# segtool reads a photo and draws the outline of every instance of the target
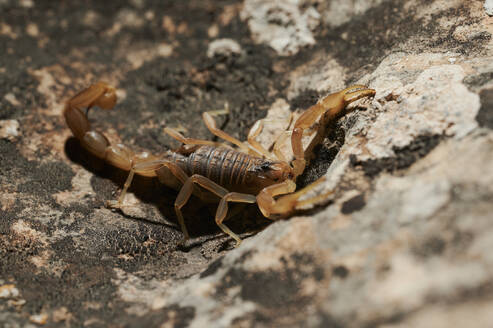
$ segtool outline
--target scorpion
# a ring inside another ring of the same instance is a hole
[[[210,112],[204,112],[202,118],[209,131],[216,136],[239,147],[234,148],[225,143],[184,137],[181,133],[174,129],[167,127],[163,131],[182,144],[179,148],[167,151],[158,156],[145,152],[135,153],[128,147],[120,143],[111,145],[105,135],[92,129],[87,114],[90,108],[112,109],[117,103],[116,89],[104,82],[97,82],[77,94],[67,101],[63,113],[68,126],[83,148],[93,155],[120,169],[130,173],[117,200],[108,201],[106,205],[111,208],[122,208],[125,195],[135,174],[147,177],[157,177],[162,184],[179,191],[174,203],[175,212],[185,241],[190,238],[182,212],[183,207],[193,194],[203,200],[211,199],[211,193],[220,199],[215,216],[215,221],[221,230],[236,241],[236,246],[240,245],[242,239],[223,223],[227,217],[228,202],[245,203],[256,203],[262,214],[270,219],[280,215],[288,215],[300,207],[316,203],[325,199],[330,192],[300,200],[302,196],[306,194],[322,181],[324,177],[296,192],[296,178],[302,174],[313,155],[313,148],[326,137],[328,124],[346,114],[345,110],[347,105],[361,98],[374,96],[376,91],[363,85],[354,85],[325,97],[302,113],[296,120],[291,131],[287,131],[291,136],[293,158],[289,163],[278,149],[279,137],[271,152],[255,140],[262,128],[261,124],[254,125],[247,136],[248,143],[242,142],[218,128]],[[315,135],[304,150],[302,140],[306,129]]]

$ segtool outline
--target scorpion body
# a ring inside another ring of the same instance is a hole
[[[182,143],[180,148],[167,151],[157,157],[147,152],[135,153],[123,144],[111,145],[108,139],[100,132],[93,130],[83,108],[89,109],[95,106],[104,109],[112,109],[116,103],[116,93],[114,88],[102,82],[98,82],[71,98],[66,104],[64,111],[65,119],[73,134],[90,153],[123,170],[130,171],[118,200],[107,202],[109,207],[122,208],[125,194],[135,174],[150,177],[156,177],[164,184],[179,191],[175,204],[175,211],[186,241],[189,237],[181,210],[192,194],[204,200],[210,200],[210,195],[205,190],[220,198],[215,218],[218,226],[240,244],[241,239],[222,222],[227,218],[228,202],[256,203],[264,216],[271,219],[273,214],[289,214],[299,206],[315,203],[326,198],[328,193],[300,201],[301,196],[314,188],[322,179],[296,192],[296,177],[303,172],[312,151],[315,142],[320,142],[326,134],[325,126],[332,120],[342,115],[346,105],[360,98],[374,95],[375,91],[364,86],[356,85],[326,97],[303,113],[296,121],[291,132],[291,142],[295,159],[289,164],[280,153],[272,154],[255,141],[255,137],[259,134],[261,127],[254,127],[250,132],[247,145],[217,128],[211,115],[207,112],[203,114],[204,123],[214,135],[236,145],[239,149],[234,149],[226,144],[198,139],[186,138],[177,131],[165,127],[165,132]],[[301,140],[304,130],[309,129],[318,121],[322,123],[317,125],[315,137],[307,148],[303,149]]]
[[[252,194],[257,194],[264,188],[271,184],[271,180],[274,182],[282,180],[282,176],[276,177],[274,172],[282,172],[288,177],[293,175],[289,166],[282,162],[269,160],[224,147],[202,146],[187,156],[176,152],[170,152],[171,156],[170,160],[178,165],[188,176],[197,175],[203,176],[231,191],[236,192]],[[271,174],[271,179],[264,178],[264,174]]]

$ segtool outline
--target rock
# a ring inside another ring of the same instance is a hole
[[[0,286],[0,298],[14,298],[19,296],[19,292],[15,285],[11,284],[7,284]]]
[[[228,57],[235,54],[238,55],[242,53],[241,46],[235,41],[231,39],[217,39],[210,43],[207,52],[207,56],[210,58],[220,55],[218,56]]]
[[[460,138],[471,132],[477,125],[475,118],[480,107],[480,103],[478,95],[469,91],[462,81],[465,77],[464,70],[458,65],[448,65],[432,66],[423,70],[413,83],[403,85],[403,81],[393,81],[393,84],[388,85],[390,67],[394,68],[393,76],[399,74],[395,67],[404,61],[414,60],[426,62],[430,59],[425,53],[416,58],[410,58],[406,56],[393,55],[382,63],[372,76],[364,78],[372,81],[370,86],[383,91],[376,94],[376,100],[384,104],[379,110],[380,114],[376,120],[370,124],[365,125],[364,132],[370,142],[364,147],[359,146],[359,153],[366,153],[368,158],[376,158],[394,156],[392,148],[406,146],[416,137],[420,135],[448,135]],[[379,74],[380,70],[385,71],[383,75]],[[382,75],[382,81],[378,78]]]
[[[407,327],[492,326],[493,244],[493,40],[493,26],[481,1],[440,0],[426,1],[309,1],[305,0],[228,2],[224,7],[208,1],[161,3],[131,0],[123,3],[91,4],[90,10],[73,2],[57,7],[45,2],[0,2],[4,12],[16,12],[0,24],[0,32],[5,38],[5,55],[0,57],[0,155],[0,322],[6,326],[59,325],[89,326],[272,327]],[[310,195],[332,191],[327,198],[274,222],[264,219],[254,206],[230,207],[236,213],[225,223],[244,239],[239,248],[214,225],[215,203],[206,204],[193,197],[184,207],[185,219],[193,238],[185,244],[173,210],[177,194],[152,178],[135,177],[121,212],[105,208],[106,201],[117,199],[128,174],[104,164],[82,149],[66,127],[61,114],[66,100],[97,80],[105,80],[118,88],[119,102],[113,111],[89,110],[92,127],[104,133],[112,144],[123,142],[136,151],[148,150],[157,155],[177,145],[161,133],[164,126],[180,127],[186,137],[212,140],[201,119],[201,112],[229,107],[229,115],[216,116],[217,126],[243,141],[254,124],[264,124],[256,139],[268,150],[281,136],[287,136],[279,148],[292,158],[289,132],[297,116],[327,94],[353,84],[364,84],[376,89],[376,97],[353,103],[344,117],[330,124],[327,136],[297,183],[300,188],[321,177],[326,178]],[[34,5],[38,15],[28,15]]]
[[[48,315],[46,313],[42,313],[40,314],[36,314],[29,317],[30,321],[36,324],[40,325],[44,325],[47,323],[48,319]]]
[[[19,130],[19,122],[16,120],[0,120],[0,138],[9,139],[7,140],[12,140],[20,135]]]
[[[280,1],[271,1],[249,0],[245,2],[241,16],[248,24],[254,40],[258,43],[265,43],[271,46],[279,55],[291,55],[295,54],[303,47],[313,45],[315,41],[312,31],[316,28],[320,20],[320,15],[314,7],[309,6],[304,11],[300,8],[303,1],[296,0]]]
[[[321,15],[322,19],[325,24],[330,26],[335,27],[339,26],[349,21],[356,16],[364,16],[365,12],[370,9],[379,5],[383,0],[358,0],[348,1],[340,0],[336,0],[326,3],[320,2],[320,6],[327,6]]]
[[[488,15],[493,16],[493,1],[491,0],[485,0],[484,7],[485,10]]]

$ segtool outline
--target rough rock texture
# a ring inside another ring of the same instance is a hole
[[[438,0],[268,1],[174,1],[65,2],[0,0],[0,291],[0,327],[70,326],[237,327],[307,326],[312,327],[493,327],[493,88],[493,18],[486,14],[484,1]],[[256,120],[265,118],[259,141],[269,146],[289,124],[290,113],[306,109],[324,95],[354,83],[364,83],[377,90],[375,98],[354,104],[352,113],[327,127],[330,131],[299,183],[299,188],[324,175],[327,179],[315,192],[334,190],[328,200],[269,225],[253,205],[242,210],[227,222],[245,240],[239,248],[213,224],[214,206],[194,200],[184,210],[193,241],[180,247],[181,234],[173,212],[174,193],[153,179],[137,178],[125,202],[134,205],[119,212],[105,208],[104,201],[116,198],[127,174],[107,166],[83,150],[69,132],[61,117],[64,101],[89,84],[103,79],[117,87],[120,100],[115,111],[90,110],[91,122],[114,142],[122,141],[134,149],[159,153],[178,144],[161,132],[166,125],[178,128],[191,137],[211,139],[201,120],[201,111],[229,108],[230,115],[218,117],[218,123],[227,132],[243,140]]]
[[[279,1],[246,0],[241,15],[242,19],[247,22],[253,38],[257,43],[264,43],[269,45],[281,55],[291,55],[295,54],[302,48],[309,45],[314,45],[316,41],[312,32],[320,22],[320,13],[312,6],[308,3],[306,4],[302,1],[295,0]],[[302,9],[302,5],[307,5],[306,10]]]
[[[493,16],[493,1],[491,0],[485,0],[484,6],[485,10],[488,15]]]

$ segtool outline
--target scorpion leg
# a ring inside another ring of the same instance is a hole
[[[131,166],[129,170],[129,174],[125,182],[122,190],[118,199],[119,200],[111,200],[106,202],[106,206],[113,208],[120,208],[124,206],[123,204],[125,196],[133,180],[135,174],[150,177],[154,177],[158,175],[158,170],[163,167],[167,167],[182,183],[187,179],[187,175],[183,171],[181,168],[174,163],[166,160],[151,158],[144,159],[141,157],[146,157],[147,153],[143,153],[136,155],[132,161]]]
[[[211,141],[192,138],[188,138],[182,135],[181,133],[174,129],[166,127],[163,131],[173,138],[182,143],[186,145],[207,145],[217,147],[221,146],[225,146],[228,147],[227,145],[220,143]]]
[[[240,148],[240,150],[246,153],[274,160],[277,159],[255,139],[260,133],[262,131],[263,125],[262,120],[257,121],[253,127],[251,128],[247,138],[250,148],[242,142],[223,131],[218,129],[215,121],[212,116],[214,112],[203,112],[203,119],[207,127],[211,133],[218,137],[222,139],[230,142]]]
[[[159,170],[164,167],[168,168],[169,170],[183,185],[175,202],[175,208],[179,224],[183,234],[184,234],[184,240],[189,239],[189,234],[185,224],[183,216],[180,209],[188,199],[190,196],[189,194],[183,204],[179,206],[180,195],[182,194],[185,186],[190,179],[180,167],[174,163],[166,160],[154,160],[146,162],[141,162],[134,165],[131,168],[123,189],[118,199],[119,200],[108,201],[106,205],[112,208],[121,208],[123,205],[124,198],[129,187],[133,179],[135,173],[142,175],[149,175],[149,173],[160,176]],[[190,195],[193,191],[193,187],[191,184],[186,190],[190,189]]]
[[[320,143],[326,134],[326,127],[330,121],[339,117],[343,112],[347,105],[361,98],[375,95],[375,90],[370,89],[363,85],[354,85],[336,93],[330,94],[304,112],[295,122],[291,137],[292,147],[295,158],[293,164],[295,176],[299,175],[303,172],[306,165],[306,158],[313,149],[315,145]],[[304,130],[310,128],[317,120],[321,115],[322,117],[316,136],[311,142],[307,149],[303,151],[302,140]]]
[[[256,139],[263,129],[264,121],[274,121],[272,120],[261,119],[256,122],[250,130],[248,136],[248,142],[252,148],[265,157],[273,160],[277,160],[287,162],[284,154],[280,150],[281,145],[287,138],[290,135],[291,131],[284,131],[278,136],[276,140],[272,146],[272,152],[263,147]],[[288,129],[291,124],[293,119],[293,113],[291,113],[287,126]]]
[[[212,134],[239,147],[243,152],[247,153],[249,152],[249,148],[242,142],[223,131],[218,128],[217,127],[216,123],[210,112],[204,112],[202,115],[203,120],[206,126]]]
[[[228,194],[227,190],[221,187],[205,177],[199,175],[195,175],[188,177],[184,171],[179,166],[172,162],[165,160],[153,160],[151,161],[138,163],[132,166],[122,192],[117,200],[107,202],[107,206],[114,208],[122,208],[125,195],[133,179],[134,174],[145,175],[153,174],[160,176],[159,170],[164,167],[168,168],[171,173],[183,184],[175,201],[175,210],[180,227],[184,236],[184,241],[190,238],[181,209],[186,203],[194,191],[193,184],[195,183],[220,197],[223,197]],[[223,231],[238,241],[239,239],[236,235],[225,226],[221,224],[218,224]],[[255,197],[252,201],[255,202]]]
[[[225,233],[229,235],[236,240],[237,243],[235,247],[239,246],[241,242],[241,238],[231,231],[227,226],[222,223],[226,219],[226,215],[228,211],[228,202],[251,203],[255,203],[257,198],[253,195],[241,193],[234,192],[230,192],[222,197],[217,209],[215,219],[216,223]]]
[[[247,138],[248,142],[250,145],[254,150],[265,158],[274,159],[271,153],[260,144],[256,139],[256,138],[261,132],[263,128],[263,120],[258,120],[253,126],[250,130]],[[276,159],[283,160],[279,158],[278,158]]]
[[[259,208],[264,216],[268,218],[273,214],[287,214],[294,211],[298,207],[306,205],[314,204],[322,200],[326,199],[328,195],[332,193],[332,191],[327,192],[301,201],[300,198],[325,180],[325,176],[316,181],[299,191],[293,193],[297,185],[291,180],[287,180],[281,183],[264,188],[256,197]],[[283,195],[279,198],[274,200],[274,196]]]
[[[272,151],[280,161],[287,162],[288,162],[285,155],[281,150],[282,145],[283,145],[287,138],[291,136],[292,132],[289,128],[293,122],[294,114],[295,113],[291,112],[288,124],[286,130],[281,133],[277,138],[272,147]]]
[[[160,160],[150,159],[152,160],[133,163],[129,171],[129,174],[126,180],[123,188],[117,201],[108,201],[107,206],[114,208],[119,208],[123,206],[124,198],[131,183],[135,174],[151,177],[156,176],[159,169],[163,167],[167,167],[173,174],[175,176],[183,183],[187,180],[187,176],[181,168],[174,163],[167,160],[158,159]]]
[[[174,205],[176,214],[184,233],[184,241],[189,240],[189,235],[187,231],[184,222],[184,218],[181,209],[188,201],[193,192],[193,185],[196,184],[206,189],[215,194],[219,197],[222,197],[229,192],[224,188],[215,183],[209,179],[203,176],[196,174],[194,174],[186,180],[179,192]]]
[[[181,225],[183,223],[182,229],[184,230],[185,240],[189,239],[189,235],[184,225],[184,219],[181,210],[182,207],[186,204],[193,192],[193,185],[196,184],[208,190],[222,199],[216,213],[216,222],[223,231],[237,241],[237,246],[241,241],[240,237],[233,232],[221,222],[226,218],[227,206],[226,202],[230,200],[239,202],[254,203],[255,201],[255,197],[251,198],[247,198],[252,195],[245,195],[243,198],[236,196],[245,194],[231,193],[229,191],[202,175],[194,174],[186,180],[179,193],[175,201],[175,211]]]
[[[291,131],[284,131],[283,133],[279,135],[279,136],[274,144],[273,148],[273,152],[279,160],[284,162],[288,162],[288,161],[285,156],[281,150],[281,147],[287,138],[291,136]]]

